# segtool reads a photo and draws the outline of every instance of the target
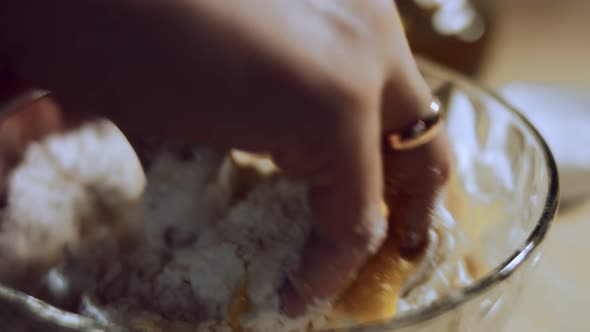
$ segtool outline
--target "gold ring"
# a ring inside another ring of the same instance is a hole
[[[442,130],[445,114],[441,105],[438,99],[434,98],[430,104],[430,109],[433,114],[423,119],[418,120],[417,122],[408,127],[399,131],[388,132],[384,134],[384,150],[389,152],[394,151],[404,151],[413,149],[423,145],[429,142]]]

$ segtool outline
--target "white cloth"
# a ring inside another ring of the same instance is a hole
[[[590,196],[590,92],[578,91],[561,87],[525,82],[513,82],[499,89],[500,94],[510,103],[522,112],[538,130],[545,139],[553,153],[558,166],[560,180],[562,201],[570,201],[586,196]]]

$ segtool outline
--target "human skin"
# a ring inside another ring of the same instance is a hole
[[[301,256],[300,268],[284,283],[281,293],[283,307],[290,315],[298,315],[317,300],[332,299],[353,280],[357,271],[380,246],[390,229],[401,228],[408,234],[399,243],[404,255],[411,256],[424,248],[432,203],[450,171],[445,140],[441,134],[431,142],[413,150],[382,153],[382,133],[399,130],[430,114],[431,93],[419,73],[405,38],[397,11],[392,1],[378,0],[143,0],[0,0],[0,61],[20,85],[50,90],[66,114],[22,116],[0,134],[0,151],[21,151],[25,142],[63,127],[55,123],[82,115],[96,115],[110,117],[127,135],[154,136],[163,139],[205,143],[220,147],[270,153],[283,170],[308,181],[310,188],[310,202],[316,222]],[[391,213],[387,222],[380,206],[384,191],[386,182]],[[26,138],[11,139],[10,126],[30,129],[18,131]]]

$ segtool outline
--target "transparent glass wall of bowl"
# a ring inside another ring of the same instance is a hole
[[[446,205],[468,237],[468,250],[487,267],[475,284],[465,289],[458,289],[449,296],[418,312],[411,313],[386,323],[354,328],[346,331],[367,332],[500,332],[507,322],[523,288],[532,274],[541,256],[540,245],[556,212],[558,188],[554,162],[545,144],[528,122],[502,101],[478,87],[433,65],[422,63],[423,72],[435,92],[449,110],[446,129],[452,149],[455,174],[450,183],[446,196]]]

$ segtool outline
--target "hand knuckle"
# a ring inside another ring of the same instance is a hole
[[[436,182],[438,185],[442,185],[446,183],[450,177],[452,172],[452,165],[451,158],[445,137],[442,137],[439,141],[434,143],[432,154],[432,171],[435,175]]]

